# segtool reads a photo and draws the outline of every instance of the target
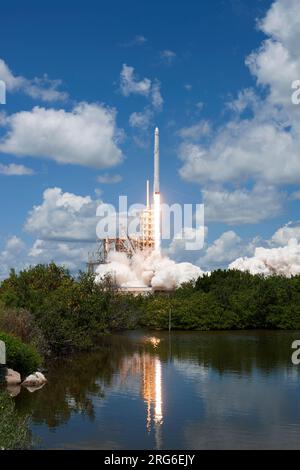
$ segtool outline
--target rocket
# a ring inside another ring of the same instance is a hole
[[[156,253],[160,253],[161,239],[161,211],[159,179],[159,131],[157,126],[155,130],[154,153],[154,177],[153,200],[153,214],[154,236],[154,245]]]
[[[158,127],[156,127],[155,132],[154,151],[154,187],[153,191],[155,195],[156,194],[160,193],[159,180],[159,131]]]

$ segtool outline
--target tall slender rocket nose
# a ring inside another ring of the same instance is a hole
[[[159,183],[159,131],[158,127],[156,127],[155,132],[154,155],[154,194],[160,192]]]

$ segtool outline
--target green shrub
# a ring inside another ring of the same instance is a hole
[[[0,303],[0,331],[19,338],[23,343],[28,344],[37,349],[39,353],[43,355],[47,353],[48,347],[43,334],[32,314],[26,310],[21,308],[20,309],[5,307]]]
[[[28,425],[28,418],[19,416],[15,409],[15,403],[13,399],[9,397],[6,391],[0,389],[0,449],[9,450],[21,450],[30,448],[31,442],[31,434]]]
[[[36,350],[32,347],[23,343],[17,338],[2,332],[0,332],[0,340],[4,341],[6,345],[6,360],[8,367],[9,367],[17,371],[23,375],[27,375],[35,371],[40,366],[42,361],[40,356]]]

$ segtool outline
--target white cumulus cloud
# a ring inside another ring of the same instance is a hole
[[[227,268],[228,264],[235,260],[239,256],[249,254],[253,254],[257,241],[254,239],[249,242],[245,241],[238,235],[234,231],[230,230],[230,231],[225,232],[217,239],[214,242],[207,246],[205,253],[198,259],[197,264],[201,266],[204,269]]]
[[[14,164],[7,164],[9,165],[0,164],[0,174],[7,176],[14,176],[33,175],[34,171],[26,166]]]
[[[230,191],[223,189],[206,189],[202,191],[204,207],[205,207],[205,219],[209,222],[223,222],[230,225],[247,224],[258,223],[262,221],[276,216],[281,212],[284,199],[284,195],[276,190],[273,186],[269,186],[258,184],[251,190],[243,188]]]
[[[111,167],[120,163],[123,157],[122,152],[118,146],[118,140],[121,134],[116,125],[116,110],[97,104],[80,103],[70,112],[60,109],[47,109],[40,107],[35,107],[30,111],[21,111],[6,117],[7,132],[0,141],[0,152],[22,157],[28,156],[53,160],[62,164],[75,164],[99,168]]]
[[[246,64],[257,82],[257,89],[241,90],[236,98],[225,107],[235,111],[234,116],[225,124],[216,129],[208,142],[192,143],[188,139],[181,145],[179,153],[183,163],[180,173],[185,180],[202,184],[213,183],[235,183],[239,185],[248,182],[259,182],[272,185],[282,185],[298,183],[300,176],[300,108],[291,103],[292,82],[300,78],[300,61],[299,54],[300,32],[300,12],[298,0],[276,0],[259,24],[259,28],[266,34],[266,38],[258,49],[250,54],[246,59]],[[247,108],[247,116],[242,115]]]
[[[271,244],[275,244],[280,246],[284,246],[288,244],[291,239],[296,239],[299,243],[300,241],[300,226],[299,222],[289,222],[289,223],[278,229],[273,235],[270,241]]]
[[[20,75],[21,76],[14,75],[10,68],[3,59],[0,59],[0,79],[4,81],[8,91],[14,92],[16,91],[20,91],[35,99],[47,102],[58,101],[63,101],[68,98],[68,94],[59,90],[59,89],[62,84],[62,80],[51,80],[46,74],[42,77],[36,77],[32,79],[28,79]]]
[[[80,196],[70,193],[64,192],[59,188],[48,188],[43,195],[43,200],[41,204],[33,207],[29,214],[25,223],[25,230],[29,233],[35,235],[38,239],[63,242],[92,242],[96,240],[96,226],[98,221],[96,215],[98,201],[92,200],[90,196]]]

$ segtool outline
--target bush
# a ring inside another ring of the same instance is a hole
[[[37,351],[32,347],[23,343],[17,338],[2,332],[0,332],[0,340],[4,341],[6,345],[6,360],[8,367],[12,368],[17,371],[22,375],[27,375],[31,373],[35,372],[42,362],[41,358]]]
[[[9,334],[18,338],[24,343],[32,346],[37,349],[39,353],[43,355],[47,353],[48,347],[42,332],[34,318],[28,311],[24,309],[6,308],[0,305],[0,330],[5,333]]]
[[[28,425],[28,418],[19,416],[15,409],[15,404],[13,399],[9,397],[6,391],[0,389],[0,449],[11,450],[28,449],[31,445],[31,434]]]

